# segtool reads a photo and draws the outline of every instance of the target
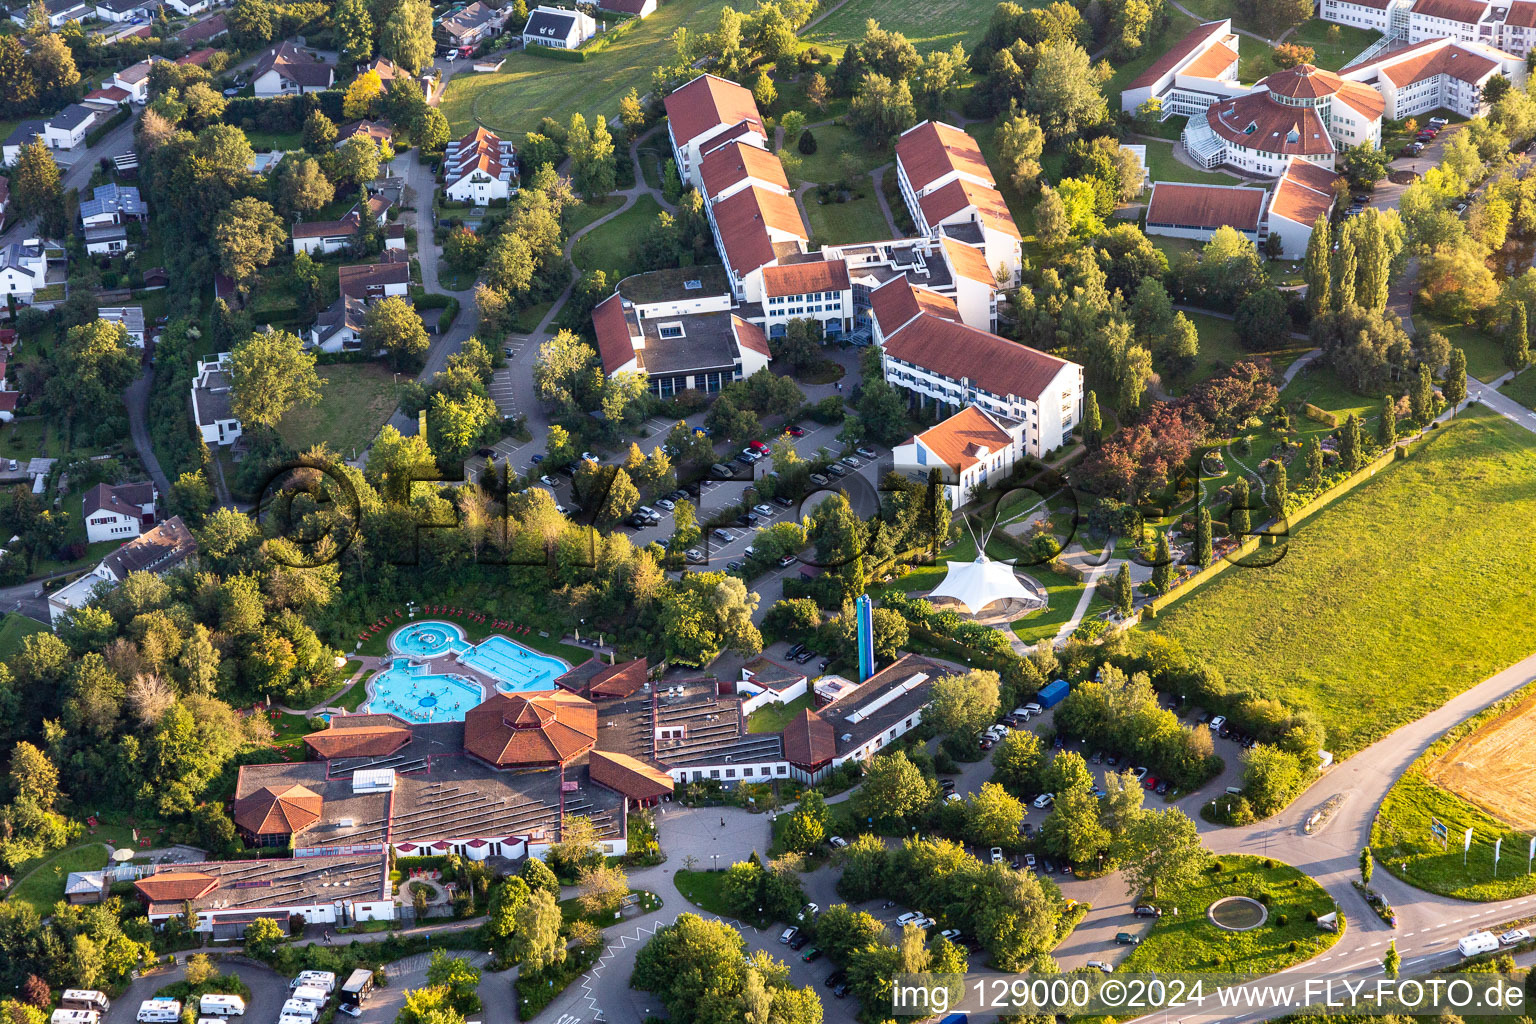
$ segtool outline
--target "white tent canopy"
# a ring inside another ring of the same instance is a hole
[[[945,580],[930,593],[929,597],[948,597],[957,601],[973,614],[996,602],[1011,598],[1033,605],[1043,604],[1042,600],[1023,585],[1014,574],[1013,566],[1008,563],[993,561],[983,555],[971,562],[949,561]]]

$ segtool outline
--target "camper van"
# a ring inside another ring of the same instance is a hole
[[[69,1009],[60,1009],[53,1011],[49,1024],[99,1024],[101,1015],[97,1011],[91,1010]]]
[[[298,975],[290,984],[290,988],[310,987],[322,990],[324,994],[328,995],[334,991],[336,983],[336,976],[334,972],[313,970],[306,970]]]
[[[83,1010],[89,1010],[104,1014],[110,1008],[110,1004],[105,994],[96,990],[66,990],[61,994],[60,1005],[62,1009]]]
[[[282,1016],[301,1018],[308,1021],[313,1021],[318,1018],[320,1010],[313,1004],[299,999],[288,999],[283,1005],[281,1012]]]
[[[360,1016],[362,1005],[372,993],[374,985],[374,976],[372,971],[365,969],[357,969],[351,973],[342,987],[339,1002],[339,1009],[353,1016]]]
[[[202,1014],[209,1016],[225,1017],[241,1015],[245,1014],[245,1004],[242,998],[234,995],[212,994],[203,994],[200,999],[199,1007]]]
[[[179,1020],[182,1007],[180,1001],[162,998],[156,998],[143,1001],[135,1019],[141,1024],[171,1024]]]
[[[290,1000],[297,1000],[311,1004],[318,1010],[324,1007],[328,1000],[328,994],[323,988],[301,985],[293,989],[290,995]]]
[[[1469,957],[1484,953],[1496,951],[1499,947],[1499,940],[1492,932],[1481,931],[1473,933],[1458,941],[1458,950],[1462,957]]]

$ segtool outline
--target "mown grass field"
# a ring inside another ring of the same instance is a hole
[[[805,197],[806,217],[813,243],[846,243],[876,241],[893,237],[893,233],[878,205],[873,184],[865,177],[863,184],[863,197],[842,203],[819,204],[815,192],[807,193]]]
[[[902,33],[922,53],[948,48],[958,41],[968,50],[982,37],[997,0],[925,0],[921,3],[890,4],[881,0],[849,0],[846,4],[801,35],[805,42],[824,47],[843,47],[862,38],[868,19],[876,19],[884,29]],[[1025,7],[1045,6],[1041,3],[1026,2]]]
[[[1258,857],[1234,855],[1217,859],[1224,869],[1218,874],[1205,874],[1187,888],[1158,893],[1154,902],[1165,911],[1163,917],[1155,921],[1149,933],[1118,969],[1123,972],[1212,971],[1269,974],[1322,953],[1337,941],[1341,933],[1320,931],[1306,916],[1309,910],[1320,916],[1336,910],[1334,902],[1320,886],[1294,867]],[[1267,897],[1268,917],[1265,923],[1248,931],[1234,932],[1216,927],[1205,914],[1209,905],[1227,896]]]
[[[323,441],[339,454],[349,458],[372,441],[397,404],[396,376],[382,364],[369,362],[336,364],[316,368],[323,381],[321,401],[315,407],[296,407],[285,415],[278,428],[285,440],[300,452]]]
[[[642,239],[655,225],[662,208],[651,195],[642,195],[632,207],[592,230],[577,241],[572,251],[573,260],[585,275],[600,269],[606,273],[608,282],[614,284],[639,270],[634,261]]]
[[[19,613],[12,613],[5,616],[0,628],[0,658],[7,661],[18,652],[25,637],[33,633],[49,631],[46,625]]]
[[[480,125],[517,139],[534,128],[546,115],[566,124],[578,110],[588,118],[616,116],[620,99],[633,86],[643,95],[650,90],[652,72],[675,30],[685,25],[691,34],[713,30],[724,0],[671,0],[613,44],[580,63],[565,62],[520,51],[509,54],[501,71],[490,74],[460,74],[451,80],[440,103],[455,138]]]
[[[1501,389],[1501,393],[1529,408],[1536,409],[1536,369],[1528,369],[1519,375]]]
[[[1536,594],[1536,549],[1525,540],[1536,513],[1536,436],[1480,409],[1435,432],[1404,461],[1397,463],[1297,528],[1281,561],[1267,568],[1229,571],[1162,613],[1148,628],[1177,641],[1221,671],[1234,684],[1316,713],[1327,729],[1329,748],[1341,759],[1531,652],[1536,643],[1522,627]]]
[[[9,900],[32,905],[42,917],[50,914],[54,904],[63,899],[65,884],[71,872],[98,870],[106,866],[108,859],[107,848],[99,842],[92,841],[88,844],[66,849],[44,861],[19,881],[7,896]]]

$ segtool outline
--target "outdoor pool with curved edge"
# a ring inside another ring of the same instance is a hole
[[[402,627],[388,639],[392,653],[402,656],[369,681],[370,698],[361,711],[394,713],[415,722],[462,720],[465,711],[484,701],[486,695],[480,683],[443,669],[459,663],[496,681],[497,690],[508,693],[554,689],[554,679],[570,669],[568,662],[534,651],[501,634],[493,634],[477,645],[469,642],[462,627],[442,620],[425,620]]]

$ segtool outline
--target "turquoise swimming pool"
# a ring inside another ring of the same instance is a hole
[[[554,679],[571,668],[565,661],[536,652],[498,633],[477,644],[471,644],[461,626],[441,620],[427,620],[402,627],[389,640],[392,652],[398,655],[390,667],[370,680],[371,696],[363,711],[395,713],[415,722],[462,720],[464,712],[482,702],[487,695],[479,682],[444,670],[458,663],[495,680],[497,690],[508,693],[554,689]]]
[[[369,681],[370,699],[361,711],[394,714],[411,722],[424,723],[462,720],[466,711],[485,701],[485,692],[480,684],[461,676],[430,672],[428,665],[412,664],[409,658],[397,657],[389,668],[377,674]]]

